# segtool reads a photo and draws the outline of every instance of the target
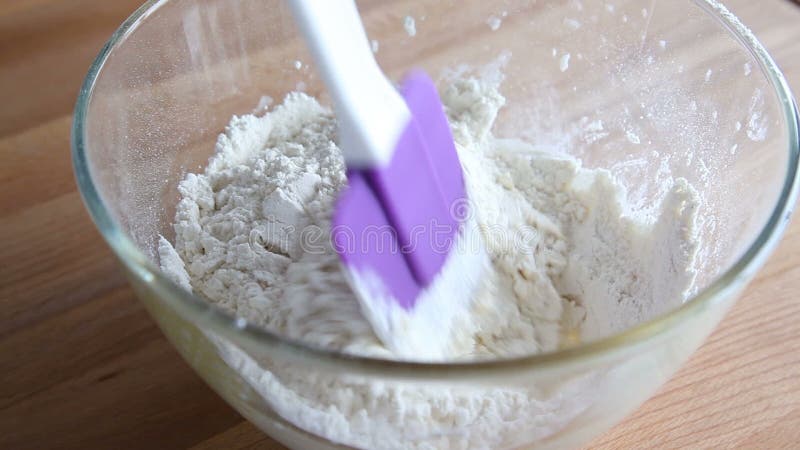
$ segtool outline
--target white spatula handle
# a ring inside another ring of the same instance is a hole
[[[409,121],[410,113],[402,97],[382,72],[374,58],[354,0],[288,0],[295,18],[312,52],[314,59],[333,98],[339,124],[340,145],[348,166],[358,168],[381,166],[388,164],[399,138]]]

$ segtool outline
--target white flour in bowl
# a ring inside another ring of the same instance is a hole
[[[495,138],[490,132],[503,101],[497,82],[459,78],[442,93],[465,174],[468,193],[493,264],[475,296],[473,314],[464,319],[452,337],[450,360],[517,356],[543,352],[612,334],[680,305],[693,282],[697,240],[694,225],[699,199],[685,180],[675,180],[652,224],[624,216],[624,190],[607,171],[583,169],[575,159],[547,154],[522,141]],[[294,339],[345,352],[392,358],[391,354],[374,335],[340,269],[338,258],[326,240],[335,198],[346,182],[342,157],[335,143],[335,123],[331,113],[305,94],[293,93],[268,115],[235,117],[217,143],[217,151],[203,174],[189,174],[179,186],[181,197],[174,225],[176,235],[174,247],[163,237],[158,247],[163,269],[179,284],[240,317]],[[486,448],[509,444],[515,431],[524,427],[546,437],[583,410],[578,392],[592,380],[576,380],[575,394],[546,395],[534,388],[408,387],[345,379],[334,375],[299,373],[270,361],[255,361],[232,345],[219,343],[222,355],[280,415],[302,428],[335,441],[363,448],[414,447],[413,440],[438,436],[434,448]]]

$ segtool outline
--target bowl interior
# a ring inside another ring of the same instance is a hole
[[[369,37],[377,43],[377,60],[395,80],[411,67],[422,67],[444,84],[453,74],[466,73],[504,77],[501,90],[508,100],[493,130],[497,136],[520,138],[554,153],[567,153],[580,158],[585,166],[607,168],[628,187],[629,214],[648,217],[673,178],[684,177],[701,193],[701,265],[695,293],[712,283],[751,246],[771,216],[785,186],[793,132],[787,118],[788,98],[777,91],[768,68],[713,15],[704,1],[643,2],[515,1],[425,1],[411,2],[359,1]],[[172,0],[154,3],[114,41],[91,90],[83,123],[83,153],[103,207],[143,253],[155,262],[158,234],[172,238],[171,224],[178,199],[177,184],[187,172],[200,172],[214,149],[215,140],[233,115],[250,113],[271,102],[280,102],[289,91],[302,90],[327,101],[327,96],[284,2],[271,0]],[[407,17],[413,17],[417,34],[411,36],[403,25]]]

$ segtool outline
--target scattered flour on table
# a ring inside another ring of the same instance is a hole
[[[694,226],[699,198],[685,180],[676,179],[663,201],[656,221],[647,224],[625,215],[624,190],[608,171],[583,169],[575,159],[541,152],[529,143],[494,137],[490,131],[505,100],[499,92],[498,82],[469,78],[452,81],[442,94],[465,173],[467,190],[493,266],[475,296],[472,316],[454,336],[451,359],[504,357],[551,351],[579,340],[593,340],[619,331],[680,305],[693,282],[697,240]],[[333,114],[303,93],[293,93],[267,115],[234,117],[218,141],[216,151],[203,174],[188,174],[179,187],[181,198],[175,217],[175,247],[162,237],[158,248],[163,270],[177,283],[234,314],[286,336],[328,348],[369,356],[394,357],[374,335],[340,269],[338,258],[327,240],[333,203],[346,182]],[[543,437],[555,432],[584,410],[581,393],[591,387],[591,379],[574,380],[574,385],[549,396],[533,387],[512,389],[441,386],[424,387],[361,381],[330,374],[299,372],[286,365],[264,360],[257,361],[228,343],[217,341],[223,357],[285,418],[302,428],[335,441],[363,448],[488,448],[513,444],[522,426]]]

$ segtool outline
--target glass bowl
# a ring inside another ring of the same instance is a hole
[[[603,2],[557,1],[468,1],[358,2],[370,37],[378,43],[377,59],[388,74],[396,78],[414,65],[437,77],[448,71],[503,63],[502,93],[509,99],[494,130],[497,135],[530,140],[541,147],[573,154],[586,166],[609,168],[628,188],[632,209],[643,209],[659,198],[665,177],[685,177],[699,190],[702,200],[702,262],[694,295],[677,309],[618,334],[554,352],[512,359],[451,364],[404,363],[337,354],[289,341],[222,312],[168,280],[157,268],[157,235],[173,238],[171,224],[178,198],[176,186],[186,173],[200,171],[214,150],[214,140],[234,114],[250,113],[265,95],[277,100],[296,88],[327,98],[285,3],[272,0],[155,0],[147,2],[118,29],[91,67],[78,99],[73,130],[73,158],[78,184],[93,219],[119,259],[138,296],[188,362],[234,408],[274,438],[293,448],[559,448],[579,446],[619,421],[651,395],[683,363],[713,329],[773,249],[787,223],[797,190],[798,114],[786,83],[772,59],[744,26],[722,6],[710,1],[639,2],[616,0]],[[418,394],[429,395],[431,409],[442,402],[478,402],[488,391],[521,397],[510,411],[498,412],[493,404],[475,417],[425,422],[419,412],[352,404],[350,411],[318,408],[330,398],[297,395],[294,388],[305,382],[328,386],[329,391],[358,393],[369,389],[385,402]],[[403,26],[408,16],[416,21],[415,36]],[[514,421],[515,410],[526,410],[528,421]],[[597,134],[596,121],[603,121],[603,134]]]

